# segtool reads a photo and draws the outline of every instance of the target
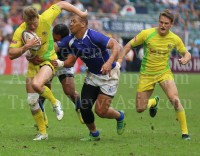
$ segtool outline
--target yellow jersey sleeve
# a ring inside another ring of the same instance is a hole
[[[181,39],[177,36],[176,37],[176,51],[177,49],[179,53],[183,53],[186,52],[186,48],[183,43]]]
[[[144,43],[145,39],[145,37],[146,35],[144,30],[142,30],[139,34],[130,41],[131,46],[134,47],[135,47]]]
[[[23,44],[22,39],[22,32],[24,31],[22,27],[18,27],[16,31],[14,33],[11,44],[10,43],[10,47],[13,47],[18,48],[22,47]]]
[[[43,15],[41,15],[44,20],[50,25],[52,25],[52,24],[54,20],[61,12],[60,6],[59,8],[58,6],[54,4],[55,5],[53,5],[43,13],[41,14]]]

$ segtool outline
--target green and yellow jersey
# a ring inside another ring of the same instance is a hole
[[[57,58],[57,56],[54,49],[54,42],[52,34],[52,24],[55,18],[61,13],[61,9],[56,5],[52,5],[50,8],[40,15],[39,16],[38,26],[35,32],[38,36],[39,37],[41,37],[41,41],[42,45],[39,51],[35,51],[31,50],[30,51],[32,55],[37,55],[41,58],[42,58],[46,60],[52,60]],[[28,29],[25,22],[18,27],[13,36],[12,43],[11,41],[10,47],[14,47],[19,48],[22,46],[23,46],[22,37],[22,33],[23,31]]]
[[[169,61],[170,57],[170,52],[175,48],[177,49],[179,53],[183,53],[187,51],[181,39],[171,31],[165,36],[160,36],[157,31],[157,28],[152,28],[145,30],[141,31],[138,35],[131,40],[130,43],[133,47],[135,47],[142,44],[144,45],[144,53],[141,66],[140,71],[141,72],[152,75],[161,73],[169,69],[170,69]]]

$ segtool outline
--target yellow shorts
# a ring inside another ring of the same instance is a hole
[[[30,77],[34,77],[39,71],[42,66],[46,65],[50,66],[53,72],[54,75],[56,73],[56,69],[58,68],[54,68],[54,67],[49,61],[45,61],[43,62],[39,65],[34,65],[33,63],[29,62],[28,64],[28,68],[27,75],[25,76]]]
[[[172,73],[170,69],[166,71],[159,74],[153,75],[148,74],[144,73],[141,72],[140,75],[140,79],[138,83],[138,87],[137,92],[141,92],[153,89],[155,88],[155,84],[158,82],[159,83],[161,83],[167,80],[174,80],[173,74]]]

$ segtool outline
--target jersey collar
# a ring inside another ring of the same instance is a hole
[[[88,30],[89,29],[87,29],[84,35],[81,39],[76,38],[75,34],[74,37],[74,39],[78,40],[82,40],[87,36]]]

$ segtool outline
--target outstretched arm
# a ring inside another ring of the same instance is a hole
[[[73,67],[75,63],[77,58],[73,55],[71,54],[69,54],[67,59],[65,61],[61,61],[57,59],[58,60],[52,60],[51,63],[54,67],[62,67],[69,68]]]
[[[62,9],[66,10],[66,11],[74,13],[83,18],[86,18],[88,15],[87,10],[84,12],[81,11],[74,6],[69,3],[64,1],[61,1],[55,4]]]

